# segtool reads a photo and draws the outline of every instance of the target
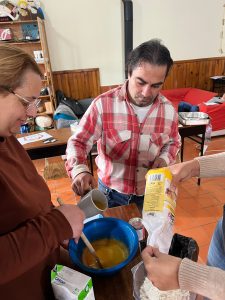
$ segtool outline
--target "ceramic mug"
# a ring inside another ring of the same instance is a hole
[[[108,207],[108,202],[106,197],[100,190],[96,189],[93,189],[86,194],[86,195],[81,198],[77,205],[78,205],[81,210],[85,213],[86,218],[88,218],[98,214],[102,214]]]

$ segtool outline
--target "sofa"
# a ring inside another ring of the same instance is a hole
[[[225,103],[219,104],[207,105],[207,102],[218,94],[213,92],[194,88],[175,88],[177,89],[162,90],[161,92],[167,99],[171,101],[177,111],[178,109],[178,105],[180,101],[184,101],[189,103],[193,105],[199,105],[199,111],[207,113],[210,117],[212,126],[213,136],[221,135],[225,134]]]

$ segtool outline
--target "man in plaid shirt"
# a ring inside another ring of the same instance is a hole
[[[98,168],[99,188],[107,195],[109,207],[124,205],[134,202],[142,209],[145,189],[145,175],[149,169],[164,167],[175,162],[176,156],[180,146],[180,137],[178,131],[178,121],[177,114],[172,105],[166,98],[159,93],[167,75],[173,63],[169,50],[158,40],[154,39],[140,45],[131,52],[128,62],[128,79],[124,84],[97,97],[92,103],[81,120],[77,130],[69,140],[67,147],[67,159],[66,166],[68,173],[73,180],[72,187],[77,194],[82,196],[92,188],[96,186],[95,180],[91,174],[87,165],[87,155],[97,141],[98,155],[95,162]]]

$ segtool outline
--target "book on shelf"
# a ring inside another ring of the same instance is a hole
[[[179,118],[179,122],[184,125],[201,125],[208,124],[210,123],[210,119],[208,115],[208,114],[201,112],[179,112],[178,114]]]

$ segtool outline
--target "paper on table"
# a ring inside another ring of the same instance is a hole
[[[209,78],[216,80],[219,79],[225,79],[225,76],[218,75],[220,76],[213,76]]]
[[[45,132],[40,132],[40,133],[29,135],[16,139],[23,145],[29,143],[36,142],[38,141],[47,139],[52,137],[53,136]]]
[[[213,98],[209,100],[206,102],[203,103],[207,106],[214,105],[216,105],[221,104],[225,102],[221,97],[213,97]]]
[[[207,106],[219,105],[219,103],[213,102],[205,102],[203,103]]]

